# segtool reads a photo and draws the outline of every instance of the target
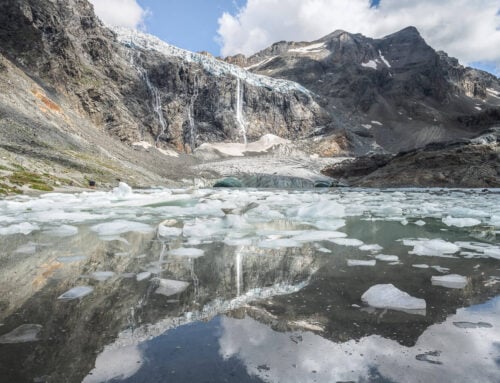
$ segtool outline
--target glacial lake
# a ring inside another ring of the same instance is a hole
[[[162,189],[132,190],[125,183],[110,192],[52,193],[37,197],[19,196],[0,200],[0,382],[299,382],[499,382],[500,376],[500,190],[451,190],[429,189],[372,190],[358,189],[277,190],[255,189]]]

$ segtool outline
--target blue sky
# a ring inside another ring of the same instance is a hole
[[[138,0],[138,3],[144,8],[148,9],[149,13],[145,20],[146,29],[148,33],[155,35],[168,42],[179,47],[194,51],[200,51],[205,50],[210,52],[215,55],[220,55],[220,46],[216,41],[219,17],[225,12],[229,12],[233,14],[237,13],[238,8],[245,4],[246,0],[191,0],[187,1],[183,0]]]

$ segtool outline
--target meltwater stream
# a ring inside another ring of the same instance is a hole
[[[48,194],[37,197],[19,196],[0,200],[0,382],[448,382],[498,382],[500,367],[500,191],[460,190],[360,190],[158,189],[132,190],[124,183],[111,192],[88,192],[77,194]]]

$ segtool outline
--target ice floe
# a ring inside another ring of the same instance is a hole
[[[67,291],[58,297],[57,299],[62,300],[72,300],[82,298],[90,294],[94,289],[93,287],[89,286],[77,286]]]
[[[397,262],[399,261],[399,257],[395,255],[388,255],[382,254],[378,254],[374,257],[378,260],[386,262]]]
[[[34,342],[40,340],[39,336],[42,329],[42,326],[38,324],[23,324],[10,332],[0,336],[0,344],[10,344],[21,343]]]
[[[358,260],[348,259],[347,261],[347,265],[350,266],[375,266],[376,264],[376,260]]]
[[[174,295],[179,294],[186,290],[189,285],[189,282],[175,280],[167,279],[162,279],[158,278],[159,285],[155,291],[155,293],[169,297]]]
[[[167,253],[169,254],[177,257],[194,258],[198,258],[204,255],[204,251],[200,249],[196,248],[176,248],[178,249],[171,250]]]
[[[453,243],[440,239],[405,239],[402,243],[406,246],[413,246],[413,250],[409,252],[411,254],[423,256],[451,257],[454,254],[460,251],[460,247]]]
[[[450,275],[438,276],[432,276],[431,281],[432,285],[445,287],[448,288],[463,289],[468,283],[467,277],[456,274],[448,274]]]
[[[416,298],[411,296],[407,293],[400,290],[391,284],[379,284],[371,287],[363,294],[361,298],[363,302],[374,308],[401,310],[426,310],[426,303],[424,299]]]
[[[476,226],[482,223],[481,222],[481,221],[475,218],[456,218],[449,216],[446,217],[442,219],[442,221],[445,225],[450,226],[461,227],[459,228]]]

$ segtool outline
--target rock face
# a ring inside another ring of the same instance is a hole
[[[269,133],[300,143],[318,156],[361,155],[369,153],[394,153],[424,146],[429,143],[472,137],[500,122],[500,84],[498,78],[481,71],[463,67],[454,59],[429,47],[415,28],[410,27],[382,39],[372,39],[340,30],[311,43],[279,42],[251,57],[239,55],[222,60],[208,54],[189,52],[169,45],[152,36],[137,32],[106,28],[96,16],[87,0],[5,0],[0,3],[0,148],[2,157],[21,157],[33,165],[44,163],[87,174],[93,178],[102,173],[102,181],[129,174],[129,183],[155,183],[166,177],[170,179],[193,175],[187,167],[198,160],[184,155],[192,152],[206,142],[252,142]]]
[[[430,144],[423,148],[400,153],[394,157],[388,156],[376,156],[362,157],[325,169],[323,173],[329,176],[342,179],[353,186],[374,187],[408,187],[412,186],[435,187],[500,187],[500,128],[495,128],[475,139],[444,143]]]
[[[392,152],[420,147],[428,143],[478,135],[484,127],[489,127],[499,122],[500,86],[498,78],[485,72],[461,66],[458,61],[429,47],[414,27],[409,27],[381,39],[373,39],[343,31],[337,31],[316,41],[304,43],[280,42],[246,59],[244,65],[253,72],[296,81],[312,91],[318,98],[331,117],[331,123],[325,127],[325,133],[331,130],[345,129],[350,133],[351,145],[367,151],[381,147]],[[243,60],[239,57],[228,60],[238,63]]]

